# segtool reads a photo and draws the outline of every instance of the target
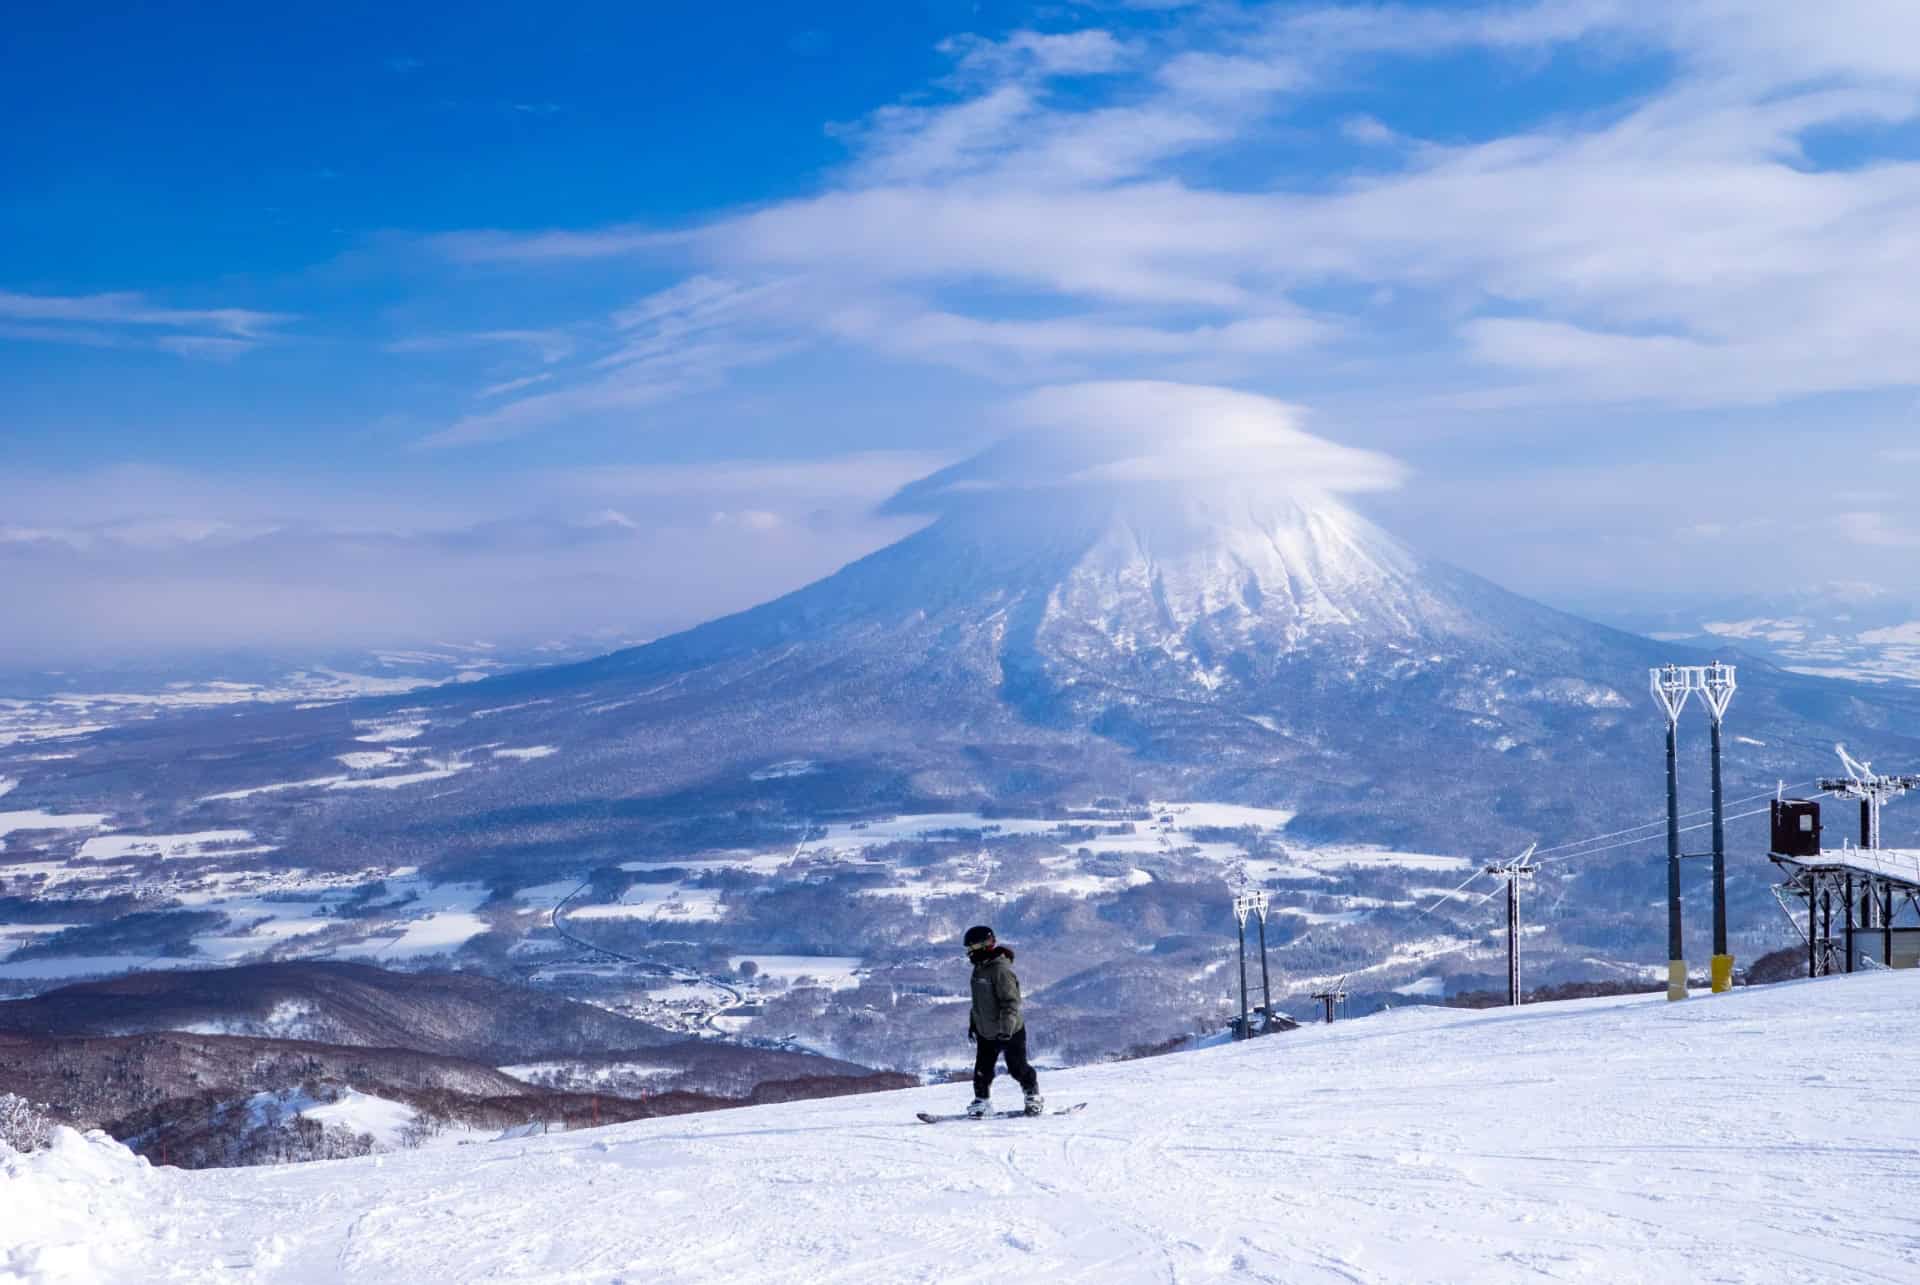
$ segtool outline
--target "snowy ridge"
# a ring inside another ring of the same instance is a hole
[[[1117,509],[1109,526],[1054,592],[1048,605],[1048,624],[1056,629],[1091,625],[1124,651],[1139,646],[1141,632],[1167,640],[1206,622],[1249,642],[1262,634],[1291,647],[1321,631],[1366,632],[1380,640],[1457,627],[1459,619],[1422,587],[1420,560],[1392,537],[1329,498],[1272,497],[1231,489],[1212,494],[1173,492],[1148,505]]]
[[[3,1161],[0,1206],[31,1215],[0,1222],[0,1271],[29,1282],[159,1278],[276,1281],[949,1280],[960,1262],[971,1279],[1142,1281],[1895,1281],[1920,1275],[1920,1236],[1908,1214],[1920,1197],[1920,1114],[1911,1109],[1909,1059],[1920,1038],[1920,976],[1881,973],[1759,988],[1672,1006],[1656,995],[1478,1012],[1416,1008],[1259,1041],[1045,1076],[1052,1099],[1092,1102],[1078,1117],[933,1128],[913,1122],[915,1110],[955,1110],[966,1090],[952,1086],[662,1119],[578,1133],[275,1170],[155,1171],[104,1137],[64,1133],[52,1151]]]

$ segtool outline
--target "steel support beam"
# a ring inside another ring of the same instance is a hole
[[[1845,915],[1843,927],[1843,936],[1845,952],[1843,972],[1850,973],[1854,971],[1855,945],[1855,907],[1853,874],[1849,873],[1844,878],[1843,892],[1845,905]]]
[[[1893,965],[1893,934],[1892,930],[1893,914],[1893,887],[1891,883],[1886,883],[1883,890],[1884,902],[1882,907],[1883,951],[1882,962],[1890,969]]]
[[[1717,712],[1711,720],[1712,883],[1713,951],[1711,962],[1711,990],[1716,993],[1731,990],[1733,960],[1729,950],[1728,937],[1726,881],[1726,858],[1722,772],[1722,721]]]
[[[1668,922],[1668,1000],[1687,999],[1687,975],[1684,954],[1681,901],[1681,850],[1678,793],[1677,745],[1677,718],[1669,721],[1666,745],[1667,821],[1668,868],[1667,873]]]
[[[1508,976],[1509,1006],[1519,1006],[1522,1002],[1519,943],[1520,923],[1518,878],[1509,878],[1507,890],[1508,946]]]
[[[1258,933],[1261,965],[1263,1029],[1270,1028],[1273,1018],[1271,1003],[1270,981],[1264,929],[1266,915],[1264,907],[1260,911]]]
[[[1245,955],[1246,946],[1244,929],[1245,925],[1245,913],[1237,913],[1240,1014],[1236,1035],[1237,1040],[1249,1038],[1251,1034],[1248,1018],[1248,986]]]
[[[1808,973],[1809,978],[1817,976],[1817,946],[1816,881],[1811,873],[1803,872],[1799,877],[1799,882],[1804,884],[1807,907],[1807,917]]]
[[[1832,971],[1832,893],[1830,883],[1820,891],[1821,927],[1821,975],[1831,975]]]

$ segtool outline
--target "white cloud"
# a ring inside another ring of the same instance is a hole
[[[1334,493],[1393,489],[1402,483],[1405,469],[1384,454],[1344,446],[1304,431],[1302,409],[1275,399],[1235,389],[1148,381],[1107,381],[1043,388],[1021,398],[1015,407],[1015,420],[1043,431],[1095,440],[1100,458],[1053,480],[1067,484],[1119,481],[1180,481],[1275,478],[1299,489]]]
[[[546,474],[547,485],[563,493],[651,500],[664,496],[697,495],[719,497],[732,504],[781,498],[791,510],[800,511],[833,504],[865,509],[907,483],[952,462],[948,455],[918,451],[865,451],[814,459],[742,460],[683,466],[619,466],[559,471]]]
[[[1308,82],[1308,73],[1297,61],[1283,56],[1258,56],[1200,51],[1188,51],[1173,56],[1159,67],[1156,76],[1160,83],[1176,93],[1204,99],[1245,95],[1271,94],[1304,88]]]
[[[150,348],[190,357],[230,358],[249,351],[274,337],[275,328],[296,320],[292,315],[239,308],[175,308],[155,304],[139,293],[119,292],[74,296],[33,295],[0,290],[0,338],[101,347]]]
[[[553,377],[550,372],[540,372],[532,375],[503,380],[484,386],[478,391],[477,396],[484,399],[504,395],[550,381]]]
[[[1832,525],[1843,538],[1855,544],[1877,549],[1908,549],[1920,547],[1920,531],[1879,511],[1851,511],[1833,514]]]
[[[471,332],[414,336],[386,344],[387,351],[397,353],[445,352],[474,347],[502,345],[524,347],[535,353],[542,362],[549,364],[563,361],[575,351],[577,340],[563,329],[503,329]]]
[[[998,42],[973,36],[956,37],[943,43],[942,51],[956,58],[958,75],[998,79],[1024,76],[1043,77],[1096,75],[1113,72],[1125,65],[1132,55],[1129,46],[1104,29],[1087,29],[1055,34],[1019,29]]]
[[[33,320],[96,322],[175,329],[205,328],[240,337],[255,337],[292,318],[286,315],[234,308],[206,309],[182,309],[161,307],[148,303],[142,295],[126,292],[63,297],[27,295],[0,290],[0,315]]]
[[[732,371],[774,360],[795,348],[791,339],[754,327],[755,317],[781,285],[773,283],[750,288],[703,275],[641,298],[601,323],[604,349],[566,373],[568,384],[471,414],[422,440],[422,446],[441,448],[504,440],[579,418],[631,412],[719,385]],[[503,394],[531,386],[534,380],[523,380],[481,389],[482,396]]]
[[[1876,0],[1703,0],[1691,5],[1548,0],[1529,4],[1203,8],[1126,42],[1095,30],[951,41],[952,74],[842,132],[853,154],[819,191],[671,231],[626,225],[519,236],[489,232],[441,239],[455,257],[538,268],[557,261],[636,255],[683,272],[681,282],[589,324],[596,336],[538,387],[488,385],[491,397],[519,399],[474,413],[433,438],[440,443],[484,441],[600,418],[717,388],[790,353],[835,350],[956,370],[1000,386],[1120,377],[1246,383],[1272,389],[1341,382],[1338,401],[1391,420],[1473,408],[1484,425],[1517,424],[1522,409],[1620,403],[1758,408],[1793,397],[1920,384],[1909,341],[1920,325],[1920,162],[1853,147],[1852,137],[1920,121],[1920,6]],[[1507,60],[1522,79],[1564,54],[1573,66],[1632,67],[1631,95],[1513,123],[1490,136],[1428,141],[1366,115],[1368,90],[1419,61],[1471,49]],[[1327,129],[1374,150],[1353,175],[1302,174],[1288,151],[1305,136],[1290,109],[1329,92],[1348,115]],[[1848,145],[1846,164],[1829,162],[1835,138]]]
[[[1128,357],[1196,358],[1225,355],[1248,356],[1293,352],[1328,340],[1335,332],[1330,323],[1298,313],[1245,318],[1225,324],[1166,329],[1092,314],[1034,320],[994,320],[935,310],[919,310],[909,301],[855,301],[827,313],[823,322],[834,334],[892,354],[950,366],[995,379],[1028,380],[1051,372]]]
[[[1008,420],[1018,431],[977,455],[906,486],[887,505],[889,512],[934,513],[996,492],[1141,484],[1257,484],[1265,491],[1328,494],[1391,490],[1403,483],[1405,468],[1383,453],[1340,445],[1303,429],[1304,411],[1276,399],[1230,388],[1152,381],[1095,381],[1040,388],[1016,399],[1008,408]]]
[[[684,239],[679,235],[632,225],[623,225],[583,232],[551,231],[529,234],[484,230],[449,233],[429,238],[427,245],[453,261],[469,264],[520,263],[563,263],[671,250]]]
[[[251,351],[259,345],[256,341],[220,336],[198,335],[166,335],[153,338],[150,342],[154,348],[181,356],[205,358],[216,360],[230,360]]]
[[[1384,146],[1398,142],[1399,138],[1392,129],[1376,118],[1365,114],[1348,117],[1341,122],[1340,129],[1341,135],[1349,141],[1366,146]]]

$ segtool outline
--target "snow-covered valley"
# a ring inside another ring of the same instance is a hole
[[[50,1151],[7,1158],[0,1172],[0,1278],[23,1281],[947,1281],[955,1277],[1060,1281],[1910,1281],[1920,1275],[1920,1117],[1911,1088],[1911,1051],[1920,1045],[1920,977],[1882,973],[1752,988],[1675,1005],[1648,996],[1476,1012],[1410,1008],[1253,1042],[1048,1075],[1044,1087],[1053,1103],[1090,1102],[1077,1117],[924,1127],[912,1112],[957,1107],[963,1085],[751,1108],[553,1135],[285,1168],[186,1172],[153,1168],[104,1138],[65,1133]]]

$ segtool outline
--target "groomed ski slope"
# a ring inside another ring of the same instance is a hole
[[[1092,1101],[1085,1113],[1061,1119],[919,1125],[913,1111],[962,1105],[963,1086],[739,1110],[525,1140],[287,1168],[188,1173],[149,1170],[117,1147],[68,1134],[54,1151],[10,1160],[0,1185],[0,1280],[940,1282],[967,1281],[1786,1281],[1920,1281],[1920,973],[1878,973],[1775,986],[1671,1005],[1654,996],[1476,1013],[1414,1008],[1265,1040],[1046,1077],[1053,1102]]]

